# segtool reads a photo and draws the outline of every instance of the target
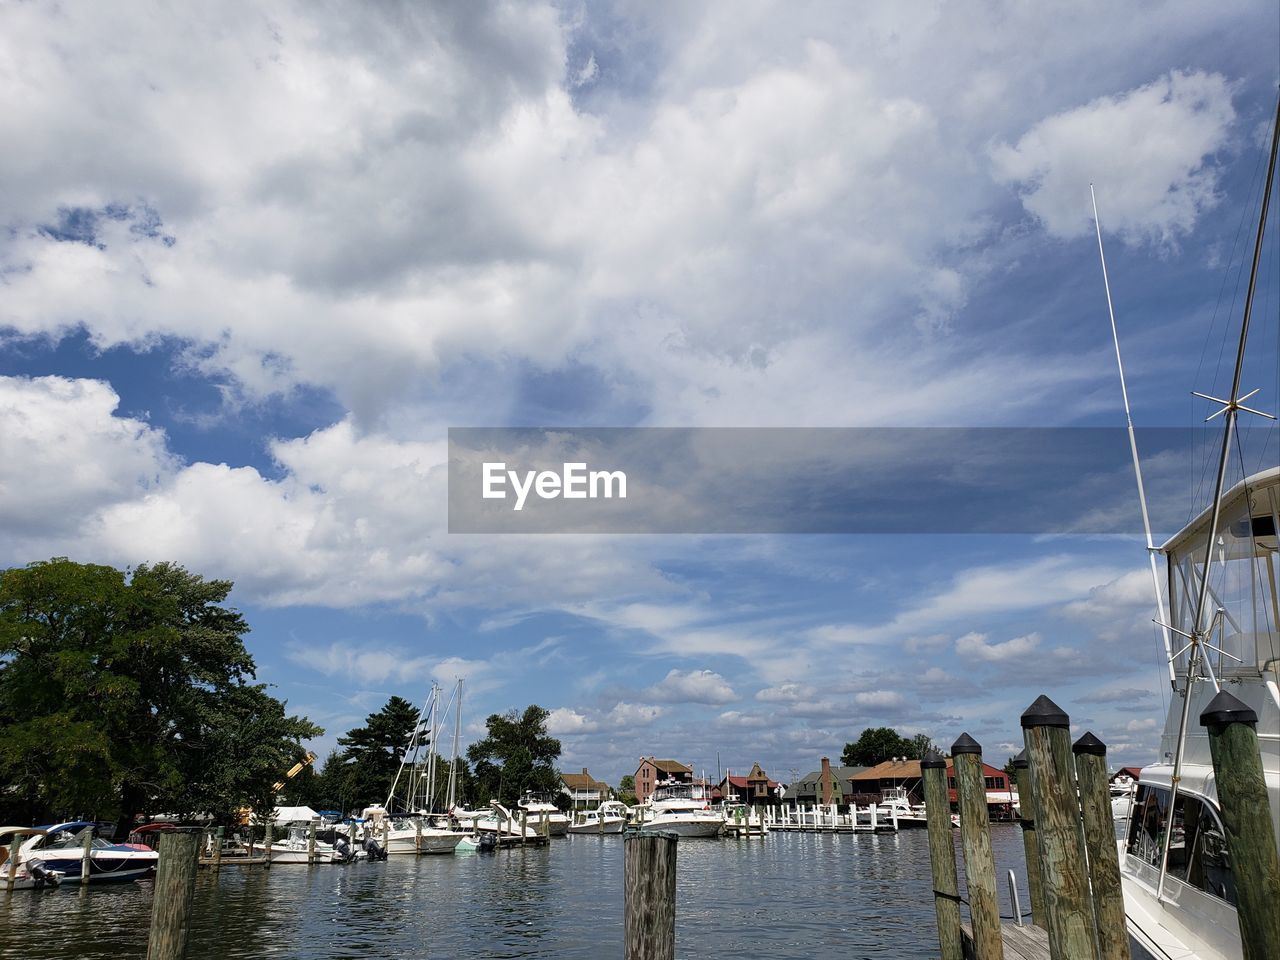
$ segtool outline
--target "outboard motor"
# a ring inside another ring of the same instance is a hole
[[[333,846],[335,856],[343,863],[349,863],[354,857],[354,852],[348,839],[344,834],[337,834]]]
[[[370,836],[364,840],[364,848],[367,858],[371,862],[387,860],[387,854],[374,837]]]
[[[498,845],[498,839],[496,834],[486,832],[480,834],[478,841],[479,850],[483,852],[491,852],[495,851]]]
[[[29,859],[26,864],[27,871],[33,882],[33,888],[38,889],[45,887],[56,887],[60,884],[61,874],[47,869],[43,862],[37,859]]]

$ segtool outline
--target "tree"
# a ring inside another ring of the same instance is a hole
[[[638,801],[635,792],[635,786],[634,775],[627,774],[623,776],[620,781],[617,792],[620,801],[632,807]]]
[[[492,714],[486,720],[487,736],[470,747],[466,753],[471,763],[476,802],[485,803],[495,798],[507,806],[513,805],[528,791],[555,794],[560,784],[555,765],[561,751],[560,741],[547,734],[546,723],[550,711],[532,704],[521,714],[513,710],[505,714]]]
[[[330,787],[341,809],[345,810],[387,801],[403,757],[418,723],[420,710],[402,697],[392,696],[380,710],[367,716],[364,726],[355,728],[337,740],[342,752],[325,764],[325,775],[334,777]]]
[[[842,753],[841,763],[846,766],[873,766],[895,757],[919,758],[918,745],[912,740],[903,738],[895,729],[885,727],[865,728],[856,742],[846,744]]]
[[[923,733],[919,733],[910,738],[911,750],[905,755],[910,759],[922,759],[931,751],[935,750],[936,748],[930,736]]]
[[[301,742],[324,732],[304,718],[287,715],[285,706],[254,682],[254,664],[241,639],[249,628],[240,613],[223,605],[233,585],[228,581],[208,580],[170,563],[138,566],[130,575],[113,568],[58,558],[0,572],[0,777],[11,789],[0,795],[0,818],[20,822],[75,815],[129,822],[145,813],[207,814],[228,819],[241,804],[271,804],[271,786],[303,753]]]

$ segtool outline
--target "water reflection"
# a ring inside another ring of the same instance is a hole
[[[385,864],[317,867],[279,866],[269,871],[231,869],[199,876],[189,960],[232,958],[360,958],[377,955],[399,958],[600,958],[621,956],[622,844],[618,838],[581,836],[557,840],[548,848],[440,857],[394,857]],[[937,957],[927,838],[922,830],[891,835],[845,836],[776,833],[763,840],[681,841],[678,854],[677,948],[680,955],[750,950],[774,958],[810,958],[814,947],[837,947],[845,958]],[[144,956],[152,892],[150,883],[13,894],[0,907],[0,958],[111,960]],[[992,829],[1003,914],[1012,915],[1004,878],[1011,867],[1022,881],[1022,905],[1027,905],[1019,828],[997,824]]]

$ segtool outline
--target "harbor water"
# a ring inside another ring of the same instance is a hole
[[[386,863],[310,867],[277,865],[270,870],[231,868],[199,875],[187,958],[398,958],[611,958],[622,956],[623,843],[620,837],[571,836],[542,847],[443,856],[393,857]],[[678,847],[677,952],[679,956],[752,954],[778,959],[812,960],[816,949],[829,948],[848,960],[898,960],[938,956],[926,831],[871,835],[773,833],[764,839],[681,840]],[[69,882],[56,891],[0,893],[0,957],[27,960],[117,960],[144,956],[152,896],[151,882],[83,888]],[[1018,875],[1022,910],[1028,909],[1020,829],[1014,824],[991,825],[1003,915],[1012,916],[1007,887],[1008,869]],[[956,830],[960,879],[964,872]]]

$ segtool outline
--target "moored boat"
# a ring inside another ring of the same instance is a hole
[[[42,860],[34,856],[24,856],[22,850],[28,838],[46,835],[46,831],[39,828],[12,826],[0,827],[0,884],[3,888],[16,890],[53,888],[58,886],[64,875],[62,871],[50,869]],[[18,856],[14,862],[10,862],[11,846],[17,841],[19,848]]]
[[[709,802],[702,788],[684,784],[659,786],[646,805],[642,807],[640,829],[645,832],[663,831],[687,838],[713,838],[719,836],[724,826],[724,821],[720,814],[710,808]]]
[[[597,809],[575,812],[572,823],[568,827],[568,833],[573,834],[614,835],[620,834],[624,831],[627,820],[627,808],[625,804],[615,800],[603,802]]]
[[[79,878],[86,853],[85,845],[87,833],[89,842],[88,853],[90,865],[89,881],[94,883],[138,880],[154,871],[159,855],[154,851],[127,844],[112,844],[96,834],[96,823],[85,821],[73,821],[37,828],[43,832],[33,836],[22,845],[20,856],[24,859],[39,859],[49,868]]]

